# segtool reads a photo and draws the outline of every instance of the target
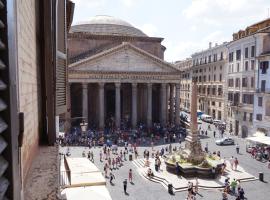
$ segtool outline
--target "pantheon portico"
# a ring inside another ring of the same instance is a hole
[[[68,81],[69,81],[71,101],[71,117],[74,118],[82,116],[89,124],[96,124],[100,129],[104,128],[106,119],[113,118],[115,122],[116,127],[120,127],[121,119],[129,119],[133,128],[139,123],[143,123],[150,127],[156,122],[166,125],[167,121],[179,124],[179,114],[180,80],[180,72],[171,64],[164,61],[163,58],[165,47],[161,45],[162,38],[149,37],[128,23],[112,17],[106,16],[97,16],[86,22],[73,26],[68,37],[69,41],[69,54],[70,60]]]

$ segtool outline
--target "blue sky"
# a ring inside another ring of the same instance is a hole
[[[230,41],[232,37],[232,33],[244,28],[249,25],[267,18],[269,16],[268,11],[270,7],[270,0],[72,0],[75,4],[75,10],[73,23],[85,21],[90,17],[97,15],[108,15],[116,17],[126,21],[145,32],[148,36],[160,37],[164,38],[163,44],[167,49],[165,53],[165,60],[170,62],[184,59],[197,51],[207,49],[209,42],[216,43],[221,43],[226,41]]]

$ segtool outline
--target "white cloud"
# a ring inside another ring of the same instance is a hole
[[[124,6],[129,7],[129,8],[134,6],[136,2],[136,0],[120,0],[120,1]]]
[[[143,32],[149,36],[153,36],[157,35],[158,31],[157,27],[155,25],[148,23],[144,24],[143,24],[139,29],[143,31]]]
[[[221,26],[227,23],[242,23],[249,22],[252,20],[255,22],[263,19],[267,17],[267,7],[270,7],[270,1],[262,0],[193,0],[191,4],[186,9],[181,12],[187,19],[193,21],[191,22],[196,22],[203,23],[207,25]],[[256,13],[256,15],[254,14],[251,13]]]

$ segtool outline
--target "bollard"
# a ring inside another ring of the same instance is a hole
[[[263,172],[259,172],[259,180],[263,182],[264,180],[264,176]]]
[[[168,184],[168,193],[172,195],[173,193],[173,185],[172,184]]]

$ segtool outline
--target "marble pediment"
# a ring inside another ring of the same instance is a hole
[[[123,43],[123,44],[108,50],[102,52],[90,57],[72,64],[69,67],[70,70],[82,71],[115,72],[155,72],[174,73],[179,71],[175,68],[170,63],[166,62],[161,59],[156,57],[141,49],[140,49],[129,43]]]

